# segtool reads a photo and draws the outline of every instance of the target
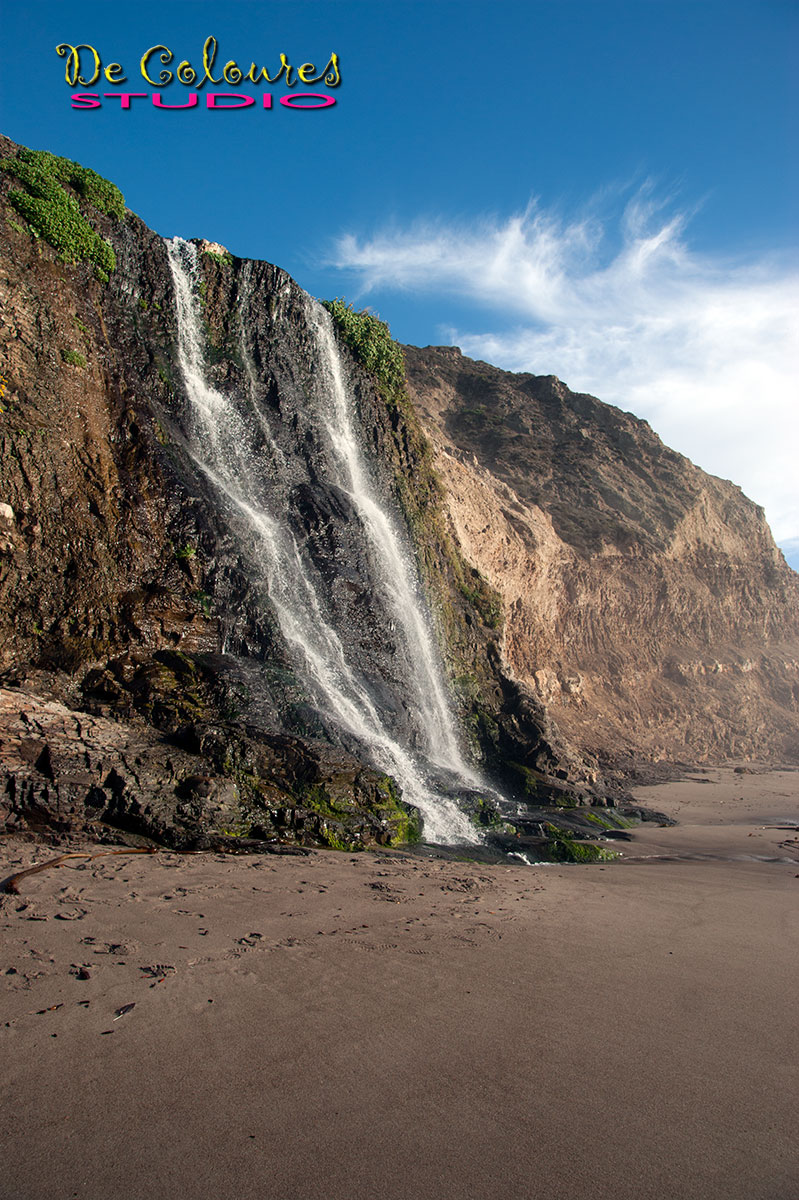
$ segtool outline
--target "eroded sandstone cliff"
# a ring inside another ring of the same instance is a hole
[[[574,394],[554,376],[515,375],[465,358],[453,347],[405,348],[410,393],[436,449],[434,465],[444,481],[447,506],[462,552],[502,596],[504,659],[513,675],[531,687],[562,730],[579,746],[609,760],[721,761],[747,758],[796,761],[799,756],[799,580],[776,547],[762,512],[734,484],[710,476],[663,444],[646,422],[586,395]]]

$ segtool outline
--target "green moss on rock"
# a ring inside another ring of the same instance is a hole
[[[591,811],[587,811],[582,814],[585,820],[606,830],[627,829],[636,823],[622,816],[616,812],[611,813],[607,812],[600,814]]]
[[[508,761],[506,765],[510,770],[527,798],[531,801],[542,804],[552,804],[552,781],[542,772],[529,767],[515,761]],[[579,800],[578,796],[564,789],[557,796],[557,806],[561,808],[572,808],[579,807]]]
[[[422,830],[421,817],[417,810],[402,801],[399,790],[393,778],[387,775],[381,778],[377,784],[377,792],[384,804],[379,813],[382,819],[391,825],[393,829],[389,844],[412,844],[421,840]]]
[[[111,245],[94,230],[82,212],[78,197],[95,210],[117,219],[124,217],[124,198],[118,188],[91,170],[71,161],[46,152],[22,149],[18,157],[1,160],[0,167],[20,181],[25,190],[14,189],[9,194],[9,202],[26,220],[34,233],[41,237],[57,250],[62,261],[67,263],[92,262],[99,277],[106,280],[117,264]]]
[[[208,249],[202,250],[202,254],[219,263],[224,266],[232,265],[233,257],[230,252],[226,252],[222,253]]]
[[[366,849],[362,843],[347,838],[345,833],[339,829],[335,829],[327,827],[323,830],[322,834],[326,847],[331,849],[350,852],[359,851]]]
[[[478,828],[499,829],[503,828],[505,823],[495,802],[485,797],[480,797],[473,801],[469,808],[468,813],[470,819]]]
[[[576,840],[572,833],[548,823],[545,827],[548,840],[548,849],[551,860],[556,862],[577,863],[591,863],[613,861],[619,857],[618,853],[609,850],[592,842],[583,842]]]
[[[397,845],[419,842],[421,835],[421,820],[417,811],[403,802],[394,780],[389,776],[383,776],[376,782],[374,799],[362,793],[357,800],[347,795],[334,795],[327,786],[317,783],[305,786],[298,794],[301,804],[328,820],[339,823],[345,827],[350,822],[369,813],[378,820],[388,836],[381,834],[378,839],[382,844]]]

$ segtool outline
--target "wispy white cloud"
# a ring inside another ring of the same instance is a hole
[[[462,224],[420,223],[367,237],[341,236],[336,246],[334,264],[354,274],[362,295],[375,290],[401,289],[441,295],[444,334],[467,354],[510,369],[557,375],[575,390],[586,391],[648,419],[664,440],[709,471],[739,483],[750,497],[764,505],[778,541],[799,537],[799,422],[796,381],[799,362],[799,272],[773,256],[742,263],[695,252],[685,236],[690,216],[657,199],[648,184],[610,217],[594,210],[569,221],[532,205],[523,214]],[[482,312],[469,329],[446,324],[446,296],[473,302]]]

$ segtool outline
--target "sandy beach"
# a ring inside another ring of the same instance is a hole
[[[678,819],[677,827],[641,826],[618,862],[592,866],[489,866],[402,854],[313,852],[305,856],[130,855],[76,859],[21,880],[18,894],[2,896],[3,1171],[0,1192],[11,1200],[480,1200],[793,1200],[799,1193],[796,1006],[799,935],[799,771],[738,773],[712,769],[683,782],[638,790],[637,800]],[[59,850],[10,837],[2,841],[2,876],[55,856]],[[98,853],[105,848],[75,844],[66,848]]]

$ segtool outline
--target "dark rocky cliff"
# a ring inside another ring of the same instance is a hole
[[[179,359],[175,285],[165,244],[131,213],[116,213],[95,180],[67,172],[61,180],[71,241],[45,236],[12,192],[28,194],[8,164],[20,150],[3,139],[0,370],[7,383],[0,420],[0,765],[3,775],[0,815],[8,827],[122,829],[177,846],[317,844],[352,847],[413,839],[419,820],[385,770],[321,708],[276,614],[263,571],[263,545],[236,521],[188,443],[189,399]],[[465,746],[522,813],[519,829],[538,823],[530,805],[604,805],[620,794],[619,778],[597,763],[641,745],[641,756],[690,759],[707,754],[783,755],[796,753],[795,613],[796,587],[755,510],[737,491],[697,472],[629,418],[547,380],[514,379],[446,351],[407,352],[417,410],[404,395],[389,395],[343,340],[340,344],[377,496],[409,529],[446,664]],[[418,732],[407,697],[408,657],[385,614],[358,518],[345,492],[325,475],[323,439],[308,414],[320,369],[304,294],[278,267],[233,258],[220,246],[198,243],[206,378],[220,395],[244,395],[258,419],[249,430],[251,456],[268,436],[285,467],[284,519],[352,662],[393,734],[413,751]],[[498,825],[496,799],[467,788],[459,798],[478,824]],[[665,685],[683,701],[682,738],[663,719]],[[722,696],[730,711],[712,711],[713,740],[700,719],[705,695]],[[115,259],[74,234],[86,227],[106,238]],[[637,695],[638,724],[630,721],[624,686]],[[707,690],[715,672],[723,691]]]
[[[399,799],[396,786],[315,707],[279,626],[256,562],[260,549],[237,531],[187,448],[183,431],[187,397],[178,362],[175,293],[165,244],[128,211],[122,218],[100,210],[73,180],[61,182],[70,202],[113,248],[116,265],[107,274],[91,260],[68,262],[8,200],[18,181],[8,168],[0,174],[3,204],[0,341],[6,389],[0,427],[2,645],[4,814],[10,822],[123,827],[180,845],[243,836],[351,846],[412,838],[417,817]],[[304,401],[316,370],[303,293],[284,272],[267,264],[233,259],[222,248],[203,242],[199,257],[209,379],[222,392],[249,391],[278,431],[279,451],[297,465],[285,518],[327,591],[346,643],[348,628],[359,627],[350,649],[400,736],[403,732],[402,665],[371,603],[371,582],[356,521],[341,493],[320,476],[317,439],[304,417]],[[498,615],[490,591],[454,545],[427,444],[408,404],[387,403],[374,379],[343,348],[378,487],[415,534],[420,567],[433,588],[436,617],[472,755],[523,799],[605,803],[606,790],[592,763],[566,747],[529,689],[510,678],[500,661]],[[247,363],[243,362],[240,297],[248,296]],[[471,796],[476,819],[496,821],[492,804]],[[19,149],[4,140],[0,153],[9,162]]]

